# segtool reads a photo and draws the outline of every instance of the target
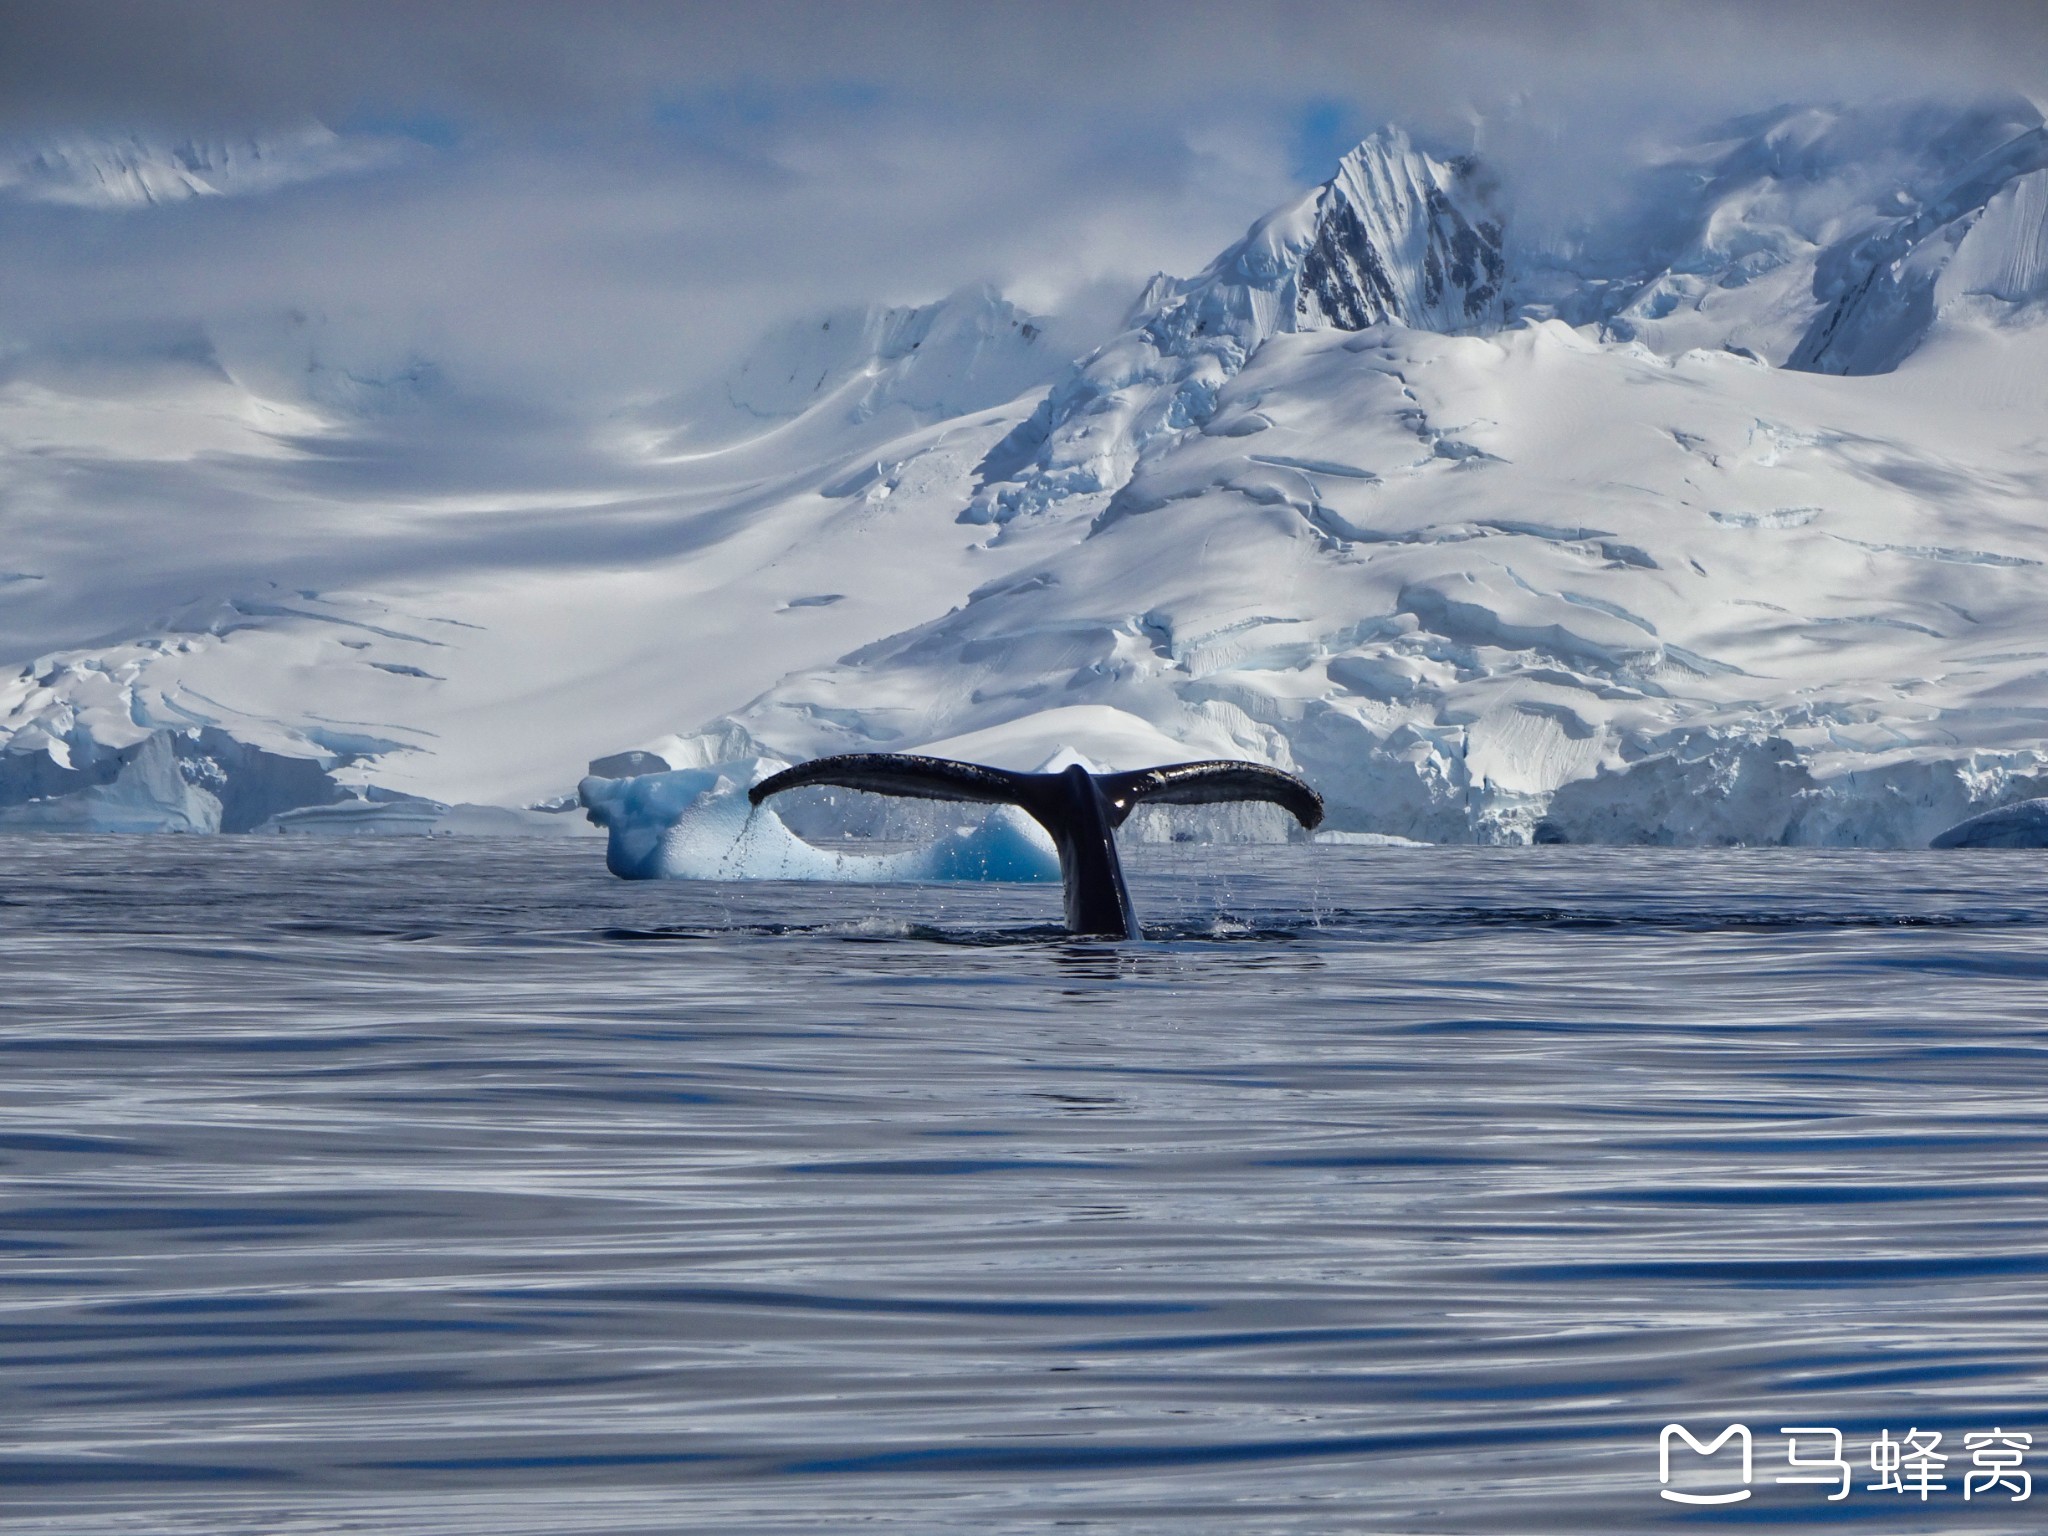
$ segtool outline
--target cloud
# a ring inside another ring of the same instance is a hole
[[[671,94],[750,91],[771,117],[785,98],[822,88],[879,89],[934,102],[1040,104],[1047,115],[1126,104],[1145,111],[1189,111],[1222,99],[1266,95],[1361,104],[1375,112],[1452,127],[1469,108],[1517,95],[1664,103],[1953,88],[2041,91],[2048,68],[2048,15],[2035,0],[1718,0],[1567,0],[1538,6],[1518,0],[1301,0],[1249,5],[1180,0],[1065,0],[841,4],[832,0],[564,5],[552,0],[84,0],[11,0],[0,8],[0,112],[10,126],[89,126],[112,120],[189,129],[421,109],[505,125],[565,124],[637,112]]]

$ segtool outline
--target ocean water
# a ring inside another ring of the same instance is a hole
[[[1057,930],[1052,888],[625,885],[605,875],[597,845],[56,838],[0,840],[0,1522],[10,1532],[604,1533],[698,1531],[1570,1532],[1843,1525],[1882,1531],[2034,1531],[2048,1497],[1963,1484],[1989,1430],[2034,1436],[2048,1472],[2048,866],[2029,853],[1289,848],[1131,850],[1145,944],[1078,943]],[[1753,1469],[1677,1445],[1670,1489],[1747,1499],[1694,1507],[1660,1498],[1659,1432],[1676,1421],[1705,1441],[1736,1422],[1752,1431]],[[1928,1495],[1868,1486],[1910,1430],[1946,1462]],[[1788,1426],[1805,1461],[1843,1459],[1854,1485],[1789,1484]]]

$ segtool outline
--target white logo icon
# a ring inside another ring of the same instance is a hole
[[[1703,1444],[1683,1425],[1671,1422],[1662,1429],[1659,1439],[1660,1484],[1668,1485],[1671,1480],[1670,1458],[1673,1438],[1682,1439],[1696,1454],[1709,1457],[1732,1438],[1740,1440],[1742,1488],[1730,1492],[1715,1494],[1694,1494],[1677,1491],[1667,1486],[1660,1487],[1660,1497],[1670,1501],[1694,1505],[1724,1505],[1750,1499],[1753,1470],[1753,1444],[1750,1430],[1743,1423],[1730,1425],[1708,1443]]]

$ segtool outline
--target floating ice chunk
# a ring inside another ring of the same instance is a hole
[[[794,835],[770,807],[752,808],[744,791],[786,765],[773,759],[755,759],[620,779],[585,777],[577,792],[592,821],[608,829],[607,867],[626,879],[801,880],[865,883],[948,881],[1058,881],[1058,856],[1049,837],[1022,812],[997,806],[977,825],[959,827],[927,846],[885,854],[855,854],[821,848]]]
[[[18,732],[0,753],[0,831],[27,830],[204,833],[248,831],[276,813],[341,799],[345,793],[328,771],[334,763],[270,752],[213,727],[154,730],[123,746],[109,746],[75,724],[69,736],[52,733],[55,720],[46,717]]]

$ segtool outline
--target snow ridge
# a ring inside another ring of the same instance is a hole
[[[1605,339],[1642,342],[1669,357],[1695,347],[1727,347],[1780,366],[1848,374],[1888,371],[1919,344],[1944,296],[1930,301],[1929,288],[1985,203],[2038,163],[2041,111],[2023,98],[1997,98],[1961,107],[1939,102],[1788,106],[1738,119],[1708,131],[1699,142],[1666,151],[1641,172],[1618,214],[1517,252],[1511,297],[1515,315],[1597,326]]]
[[[1975,273],[1980,293],[2020,301],[2037,293],[2042,280],[2043,202],[2031,185],[2048,177],[2048,127],[2036,127],[1991,152],[1936,192],[1921,211],[1861,240],[1829,251],[1817,265],[1816,288],[1838,294],[1795,349],[1786,366],[1807,371],[1848,375],[1890,372],[1922,342],[1935,318],[1940,291],[1950,266],[1960,263],[1958,276],[1966,287]]]
[[[665,403],[650,414],[668,451],[696,451],[746,440],[815,411],[838,424],[861,426],[883,417],[885,425],[920,425],[989,408],[1050,382],[1065,360],[1051,350],[1047,317],[1024,311],[983,282],[923,306],[853,306],[795,321],[771,333],[721,379],[704,391]]]

